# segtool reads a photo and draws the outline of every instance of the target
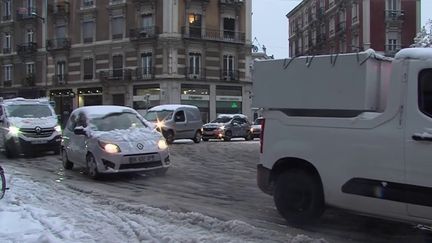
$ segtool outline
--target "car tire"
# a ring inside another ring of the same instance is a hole
[[[62,148],[61,152],[62,162],[64,169],[68,170],[72,170],[74,165],[72,162],[70,162],[67,156],[67,154],[64,148],[63,150]]]
[[[226,131],[223,137],[223,140],[226,141],[230,141],[232,137],[232,132],[228,130],[229,131]]]
[[[322,214],[325,207],[323,191],[321,183],[318,178],[302,170],[296,170],[287,171],[278,176],[275,185],[274,195],[273,196],[276,207],[280,214],[286,219],[289,224],[300,225],[311,223],[318,219]]]
[[[194,142],[195,143],[200,143],[200,142],[202,138],[202,136],[201,131],[196,131],[194,138],[192,139]]]
[[[163,134],[164,138],[165,137],[167,144],[172,144],[174,141],[174,132],[171,130],[167,130],[169,131],[164,131]]]
[[[168,170],[168,168],[162,168],[158,169],[154,171],[154,175],[159,176],[165,176]]]
[[[99,177],[99,173],[97,169],[97,166],[96,161],[93,155],[92,154],[88,154],[86,157],[86,169],[88,176],[92,178],[93,179],[97,179]]]
[[[203,136],[202,140],[206,142],[209,141],[209,138],[204,138]]]

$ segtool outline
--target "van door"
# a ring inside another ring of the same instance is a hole
[[[405,149],[406,177],[407,183],[403,185],[404,195],[404,201],[408,203],[407,209],[409,215],[421,218],[432,219],[432,138],[432,62],[427,62],[423,61],[411,61],[408,78],[408,88],[405,139]]]
[[[176,139],[181,138],[186,138],[187,132],[187,122],[185,114],[186,113],[182,110],[177,110],[174,115],[175,129],[175,137]]]

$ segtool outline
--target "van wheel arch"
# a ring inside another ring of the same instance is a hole
[[[322,182],[321,177],[318,171],[313,164],[305,160],[298,158],[292,157],[288,157],[290,158],[283,158],[278,160],[273,166],[272,170],[271,171],[270,180],[273,184],[276,181],[278,176],[287,171],[296,169],[298,170],[302,170],[316,177],[319,181],[322,187]]]

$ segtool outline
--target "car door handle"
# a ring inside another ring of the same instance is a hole
[[[412,139],[416,141],[425,141],[432,142],[432,134],[426,133],[421,134],[417,133],[416,133],[412,135]]]

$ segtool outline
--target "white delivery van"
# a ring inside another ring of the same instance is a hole
[[[261,151],[257,180],[261,190],[273,196],[278,211],[291,223],[306,223],[319,217],[327,205],[378,217],[411,222],[432,223],[432,48],[412,49],[403,49],[392,59],[379,56],[372,50],[359,53],[305,57],[283,60],[259,61],[254,66],[253,106],[263,108]]]
[[[58,119],[48,99],[31,99],[17,98],[4,100],[0,99],[0,147],[5,153],[8,158],[22,153],[27,154],[33,154],[37,152],[48,151],[53,151],[58,155],[60,151],[61,135],[61,128],[58,124]]]

